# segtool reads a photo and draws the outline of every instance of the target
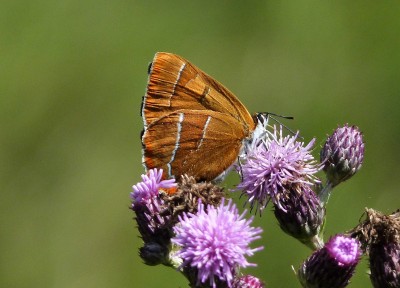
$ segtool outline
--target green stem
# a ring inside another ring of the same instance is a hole
[[[334,187],[332,183],[328,180],[325,186],[319,193],[318,195],[321,202],[324,207],[325,207],[328,202],[329,198],[333,188]]]

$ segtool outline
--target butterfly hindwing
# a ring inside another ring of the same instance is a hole
[[[175,177],[186,173],[187,174],[202,180],[209,180],[215,178],[234,163],[242,145],[242,141],[246,136],[246,131],[243,129],[238,129],[238,121],[234,118],[223,113],[206,110],[191,110],[183,109],[164,116],[150,124],[144,132],[142,137],[142,141],[144,146],[144,163],[147,169],[156,168],[163,168],[169,177]]]

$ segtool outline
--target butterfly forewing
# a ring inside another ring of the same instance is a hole
[[[201,110],[211,110],[229,114],[235,118],[250,130],[254,130],[255,126],[255,122],[250,114],[241,102],[228,89],[188,61],[177,55],[169,53],[159,52],[155,56],[151,66],[148,83],[142,114],[146,125],[163,116],[180,109]]]

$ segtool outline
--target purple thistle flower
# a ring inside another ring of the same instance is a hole
[[[364,144],[362,134],[357,126],[348,126],[347,124],[342,127],[337,128],[332,135],[328,137],[320,154],[321,162],[325,164],[323,170],[326,172],[328,180],[333,187],[350,178],[361,168],[364,156]]]
[[[297,141],[298,137],[298,133],[292,136],[283,136],[282,129],[282,125],[279,130],[275,126],[273,132],[266,131],[266,135],[265,139],[261,139],[257,145],[251,146],[247,154],[246,162],[240,166],[242,181],[237,187],[238,190],[243,190],[243,194],[246,194],[252,210],[254,206],[262,211],[270,200],[281,209],[285,210],[281,203],[281,200],[286,189],[296,183],[310,186],[319,180],[314,176],[320,169],[310,152],[315,142],[315,139],[311,140],[308,144],[304,146],[304,142]]]
[[[358,263],[361,253],[360,245],[358,241],[352,238],[349,238],[342,235],[336,235],[330,239],[330,240],[325,246],[329,253],[332,258],[334,258],[338,266],[347,266],[352,265]]]
[[[261,280],[254,276],[250,275],[246,275],[244,276],[238,277],[234,279],[232,286],[232,288],[263,288],[266,286],[265,285]]]
[[[163,170],[152,169],[146,174],[142,174],[142,181],[132,186],[134,192],[131,192],[132,206],[131,208],[136,212],[138,226],[142,236],[146,243],[150,238],[154,238],[154,235],[157,229],[164,224],[166,219],[160,215],[161,207],[165,202],[159,197],[159,189],[166,189],[176,187],[175,179],[166,180],[162,180]]]
[[[175,179],[162,180],[163,174],[163,170],[161,169],[157,170],[156,168],[154,169],[150,169],[147,174],[142,174],[142,182],[137,183],[137,184],[132,186],[133,192],[131,192],[131,198],[133,201],[132,206],[139,205],[144,205],[148,204],[151,199],[155,197],[158,197],[160,189],[166,189],[176,187]]]
[[[309,288],[314,287],[325,288],[338,288],[345,287],[349,284],[351,276],[353,275],[355,268],[359,261],[362,254],[359,241],[355,239],[341,235],[336,235],[329,240],[322,249],[316,251],[302,264],[298,272],[299,279],[303,287]]]
[[[140,250],[140,255],[146,264],[151,265],[155,265],[168,262],[168,256],[171,233],[169,228],[166,224],[170,217],[169,215],[162,215],[160,213],[163,209],[164,202],[159,196],[160,189],[166,189],[176,187],[175,180],[162,180],[162,169],[150,169],[147,175],[142,175],[142,181],[133,186],[133,192],[131,192],[132,205],[131,208],[135,212],[136,216],[135,219],[138,225],[138,229],[144,242],[144,246]]]
[[[175,237],[170,240],[181,248],[176,255],[184,260],[181,267],[189,269],[194,268],[197,274],[196,280],[197,284],[209,282],[210,286],[215,287],[221,281],[226,283],[230,288],[237,269],[241,267],[254,266],[256,265],[248,262],[244,256],[252,256],[255,252],[264,248],[262,247],[251,249],[249,246],[250,242],[260,238],[261,228],[249,227],[254,218],[248,220],[244,219],[245,211],[239,216],[237,206],[235,206],[230,199],[225,206],[224,200],[218,207],[208,206],[199,203],[197,214],[185,213],[179,217],[180,222],[174,227]]]

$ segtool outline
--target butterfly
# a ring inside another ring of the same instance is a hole
[[[149,67],[149,75],[146,93],[143,98],[141,112],[144,124],[144,128],[141,136],[142,144],[143,164],[146,170],[154,168],[163,168],[165,178],[178,178],[184,174],[195,177],[198,181],[209,181],[222,179],[231,166],[235,163],[245,144],[251,142],[258,126],[265,126],[261,120],[263,113],[252,116],[236,96],[220,83],[184,58],[172,53],[158,52]]]

